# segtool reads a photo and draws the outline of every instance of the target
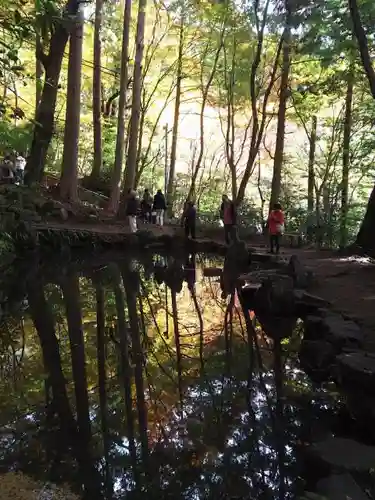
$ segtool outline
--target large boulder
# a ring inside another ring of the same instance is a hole
[[[347,353],[337,356],[339,382],[345,386],[355,388],[359,388],[367,393],[375,395],[375,355],[362,351],[357,352]]]
[[[269,313],[273,315],[283,317],[293,315],[295,311],[295,301],[293,281],[290,277],[282,275],[275,275],[266,280],[263,283],[256,294],[255,298],[256,302],[256,310]]]
[[[327,379],[329,375],[332,366],[335,362],[335,358],[336,352],[334,346],[329,342],[322,340],[317,340],[313,341],[304,339],[301,344],[299,356],[301,366],[306,373],[315,381],[320,382]]]
[[[330,500],[369,500],[369,498],[363,491],[351,475],[347,473],[340,474],[333,474],[319,481],[316,486],[316,492]]]
[[[296,255],[292,255],[287,266],[287,270],[288,274],[292,277],[295,288],[306,289],[312,285],[313,277],[312,271],[308,269],[304,266]]]
[[[339,314],[331,312],[324,315],[308,315],[305,319],[305,338],[312,340],[324,339],[334,344],[339,349],[349,348],[356,349],[362,345],[364,334],[360,327],[353,321],[347,320]]]
[[[354,440],[337,437],[330,437],[322,441],[312,444],[311,451],[323,461],[339,470],[368,472],[375,467],[375,447],[366,445]]]

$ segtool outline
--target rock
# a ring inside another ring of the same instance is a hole
[[[299,316],[302,317],[315,312],[317,308],[327,306],[329,305],[329,302],[322,298],[308,293],[302,290],[298,289],[294,290],[294,294],[297,306],[297,311]]]
[[[256,294],[255,298],[256,302],[256,308],[263,312],[267,312],[273,315],[283,317],[293,315],[295,311],[295,300],[293,286],[293,282],[290,277],[282,275],[275,275],[264,282]]]
[[[62,206],[59,210],[59,217],[60,217],[62,221],[67,221],[69,217],[69,214],[67,210],[63,207]]]
[[[322,460],[330,465],[339,469],[367,472],[375,467],[375,447],[365,445],[359,442],[350,439],[335,437],[330,437],[330,438],[312,445],[311,450],[314,453]]]
[[[330,500],[369,500],[369,497],[364,493],[350,474],[345,473],[343,474],[333,474],[326,478],[322,479],[317,483],[316,488],[317,493],[326,496]]]
[[[310,341],[305,339],[302,341],[299,355],[301,366],[308,374],[312,373],[314,380],[324,380],[328,377],[331,367],[335,361],[336,352],[332,344],[323,340]]]
[[[363,352],[354,352],[337,356],[339,382],[346,386],[355,388],[359,386],[362,390],[371,394],[375,394],[375,354],[368,354],[362,351]]]
[[[333,314],[324,318],[324,327],[328,329],[329,335],[330,340],[334,342],[342,348],[345,347],[351,347],[355,348],[361,345],[363,341],[364,336],[363,332],[359,326],[352,321],[347,321],[340,315]]]
[[[311,270],[306,269],[304,265],[300,261],[296,255],[292,255],[287,266],[288,274],[292,277],[295,288],[305,289],[309,288],[312,283],[312,278],[313,278]]]
[[[341,315],[331,312],[327,312],[326,314],[319,316],[315,314],[313,315],[307,315],[305,319],[305,337],[309,340],[315,340],[324,339],[333,343],[340,349],[349,348],[354,349],[359,347],[363,341],[363,332],[357,324],[351,321],[346,321]]]

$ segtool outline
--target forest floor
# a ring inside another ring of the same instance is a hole
[[[322,297],[331,303],[333,309],[354,317],[366,332],[366,349],[375,353],[375,262],[368,258],[342,256],[333,251],[302,248],[293,248],[283,247],[281,253],[285,256],[296,254],[302,262],[312,270],[315,278],[311,292]],[[120,221],[107,224],[67,222],[62,223],[56,222],[45,224],[35,224],[36,227],[52,227],[57,229],[99,232],[103,234],[127,234],[129,230],[125,223]],[[177,226],[164,226],[163,228],[146,225],[139,228],[150,230],[157,236],[163,234],[174,234],[183,230]],[[248,242],[251,247],[263,252],[265,251],[265,246],[261,239],[254,242],[251,238]],[[203,236],[202,231],[198,230],[198,240]],[[209,234],[210,239],[217,240],[217,231],[214,238]]]

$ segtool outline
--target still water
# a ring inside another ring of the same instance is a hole
[[[18,471],[44,482],[65,483],[80,497],[90,499],[249,499],[264,500],[296,498],[313,480],[305,451],[312,437],[323,436],[334,423],[340,406],[338,396],[315,386],[299,368],[297,355],[302,330],[297,326],[291,338],[276,342],[267,337],[253,315],[246,322],[237,297],[224,297],[218,278],[203,276],[203,268],[223,264],[203,255],[176,258],[147,255],[136,257],[103,257],[96,261],[82,260],[65,266],[58,260],[48,263],[21,263],[3,279],[0,290],[1,311],[0,366],[0,472]]]

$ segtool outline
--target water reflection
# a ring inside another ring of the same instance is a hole
[[[0,356],[1,440],[0,471],[17,469],[44,481],[65,482],[87,499],[147,498],[184,499],[290,499],[302,490],[308,477],[303,456],[304,444],[311,439],[311,432],[324,432],[325,421],[332,416],[332,402],[327,394],[315,387],[297,366],[296,355],[300,339],[298,327],[290,340],[272,340],[265,335],[253,314],[243,314],[235,294],[222,294],[220,280],[203,276],[202,268],[213,263],[203,256],[162,256],[142,255],[137,259],[129,258],[57,268],[55,264],[42,268],[36,267],[14,287],[15,276],[3,283],[2,333]]]

